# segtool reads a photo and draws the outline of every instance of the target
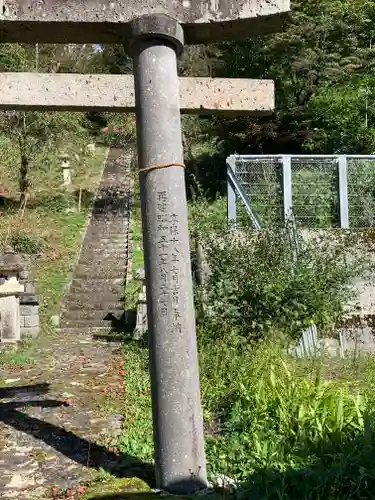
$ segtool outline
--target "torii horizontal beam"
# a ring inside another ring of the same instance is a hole
[[[0,109],[52,111],[86,111],[90,110],[120,112],[135,112],[134,79],[132,75],[35,73],[0,73]],[[179,81],[180,91],[180,105],[181,113],[192,114],[257,115],[273,113],[274,107],[274,81],[268,80],[205,78],[181,77]]]
[[[253,37],[279,30],[284,22],[290,9],[290,0],[170,0],[76,0],[72,1],[60,0],[0,0],[0,42],[41,43],[125,43],[131,34],[131,27],[126,23],[135,18],[145,15],[166,14],[183,25],[185,36],[185,43],[192,44]]]

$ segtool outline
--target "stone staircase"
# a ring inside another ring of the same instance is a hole
[[[134,152],[125,152],[121,149],[111,148],[107,159],[102,178],[93,206],[91,218],[83,242],[78,262],[74,271],[72,282],[64,297],[61,309],[60,328],[77,329],[116,328],[123,322],[124,314],[124,308],[121,301],[129,268],[129,247],[130,243],[129,230],[131,199],[131,174],[130,170]]]

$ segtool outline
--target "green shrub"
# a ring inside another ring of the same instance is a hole
[[[321,331],[329,330],[341,319],[348,301],[354,297],[351,279],[365,275],[370,268],[367,253],[360,250],[361,235],[342,231],[316,232],[304,237],[300,234],[293,235],[290,227],[273,228],[256,231],[247,226],[237,231],[220,222],[202,225],[199,219],[195,226],[204,252],[209,274],[203,287],[198,292],[198,298],[204,297],[205,310],[200,309],[200,321],[212,327],[205,330],[212,333],[216,338],[234,330],[246,340],[255,340],[263,337],[268,332],[280,332],[292,339],[299,337],[302,330],[315,323]]]
[[[33,255],[39,254],[43,247],[43,242],[38,238],[32,234],[27,233],[22,231],[14,232],[10,237],[10,244],[16,252],[24,254]]]
[[[60,192],[55,194],[54,196],[47,195],[38,197],[35,203],[40,207],[54,213],[59,213],[76,207],[76,201],[74,197],[71,193],[64,192]]]

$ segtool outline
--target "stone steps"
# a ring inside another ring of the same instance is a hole
[[[104,294],[99,291],[90,293],[90,301],[87,300],[88,294],[80,292],[70,292],[66,297],[64,303],[64,307],[68,310],[72,310],[76,308],[76,306],[84,307],[87,309],[115,309],[122,308],[122,297],[121,293],[111,293],[107,292]]]
[[[122,249],[108,254],[104,254],[100,251],[93,253],[95,252],[86,253],[86,251],[79,261],[79,265],[84,265],[88,264],[97,265],[104,264],[108,262],[116,262],[121,261],[127,259],[128,254],[127,249]]]
[[[128,251],[128,243],[125,241],[113,247],[108,247],[108,245],[100,244],[96,244],[93,242],[91,246],[86,246],[83,250],[83,256],[90,258],[91,257],[95,258],[99,256],[102,258],[111,258],[119,256],[120,257],[126,256]]]
[[[125,282],[124,283],[124,278],[112,279],[102,278],[80,279],[75,277],[72,282],[70,289],[70,292],[79,293],[85,293],[89,290],[91,292],[96,285],[98,287],[97,290],[106,290],[111,293],[110,290],[123,290]]]
[[[118,324],[119,318],[124,317],[124,307],[121,300],[124,292],[124,285],[128,269],[128,262],[130,249],[129,242],[129,229],[131,190],[130,168],[132,152],[126,155],[120,150],[111,149],[93,207],[91,220],[86,232],[79,259],[75,269],[70,287],[64,298],[61,309],[61,331],[74,329],[78,331],[90,329],[111,329],[114,323]]]
[[[120,268],[120,266],[113,265],[106,268],[102,267],[98,268],[92,268],[88,265],[84,267],[82,266],[77,267],[75,273],[75,277],[79,279],[89,279],[94,276],[98,276],[98,278],[103,279],[103,278],[110,279],[116,279],[120,275],[125,275],[128,269],[124,266]]]
[[[81,309],[79,310],[69,310],[65,312],[64,317],[67,320],[76,320],[78,321],[82,320],[87,321],[91,321],[96,324],[104,321],[105,322],[111,321],[112,317],[119,319],[124,313],[124,309],[113,309],[93,310]]]
[[[107,312],[116,311],[123,311],[123,304],[116,298],[118,300],[113,300],[107,301],[105,300],[92,302],[91,300],[87,302],[87,294],[86,296],[86,300],[83,299],[81,300],[75,298],[68,298],[64,304],[65,309],[67,313],[84,310],[89,312],[94,311],[109,311]]]
[[[116,239],[104,238],[97,238],[94,240],[87,241],[84,246],[83,249],[85,252],[90,250],[99,251],[105,251],[110,253],[119,248],[123,248],[128,246],[128,242],[125,237],[120,237]]]
[[[116,325],[123,325],[124,321],[122,318],[121,320],[119,315],[119,319],[114,319],[110,318],[106,320],[95,319],[91,318],[87,319],[83,318],[72,318],[68,317],[64,318],[63,328],[76,329],[82,330],[80,329],[104,328],[110,330],[116,329]]]

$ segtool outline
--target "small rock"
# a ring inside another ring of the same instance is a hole
[[[61,395],[64,397],[69,398],[74,397],[74,394],[70,394],[70,393],[65,392]]]
[[[20,378],[17,378],[13,379],[6,379],[3,381],[7,384],[9,384],[17,382],[21,380]]]
[[[35,481],[32,479],[27,480],[22,474],[14,474],[11,479],[9,483],[6,486],[7,489],[19,489],[34,485]]]
[[[229,477],[223,474],[217,474],[213,479],[212,483],[214,487],[222,489],[236,489],[238,486],[238,480]]]
[[[145,278],[145,272],[144,268],[139,268],[136,272],[135,277],[137,278],[135,279],[144,280]]]
[[[59,327],[60,323],[60,316],[58,315],[53,315],[53,317],[52,315],[50,319],[52,326],[53,326],[57,328]]]

